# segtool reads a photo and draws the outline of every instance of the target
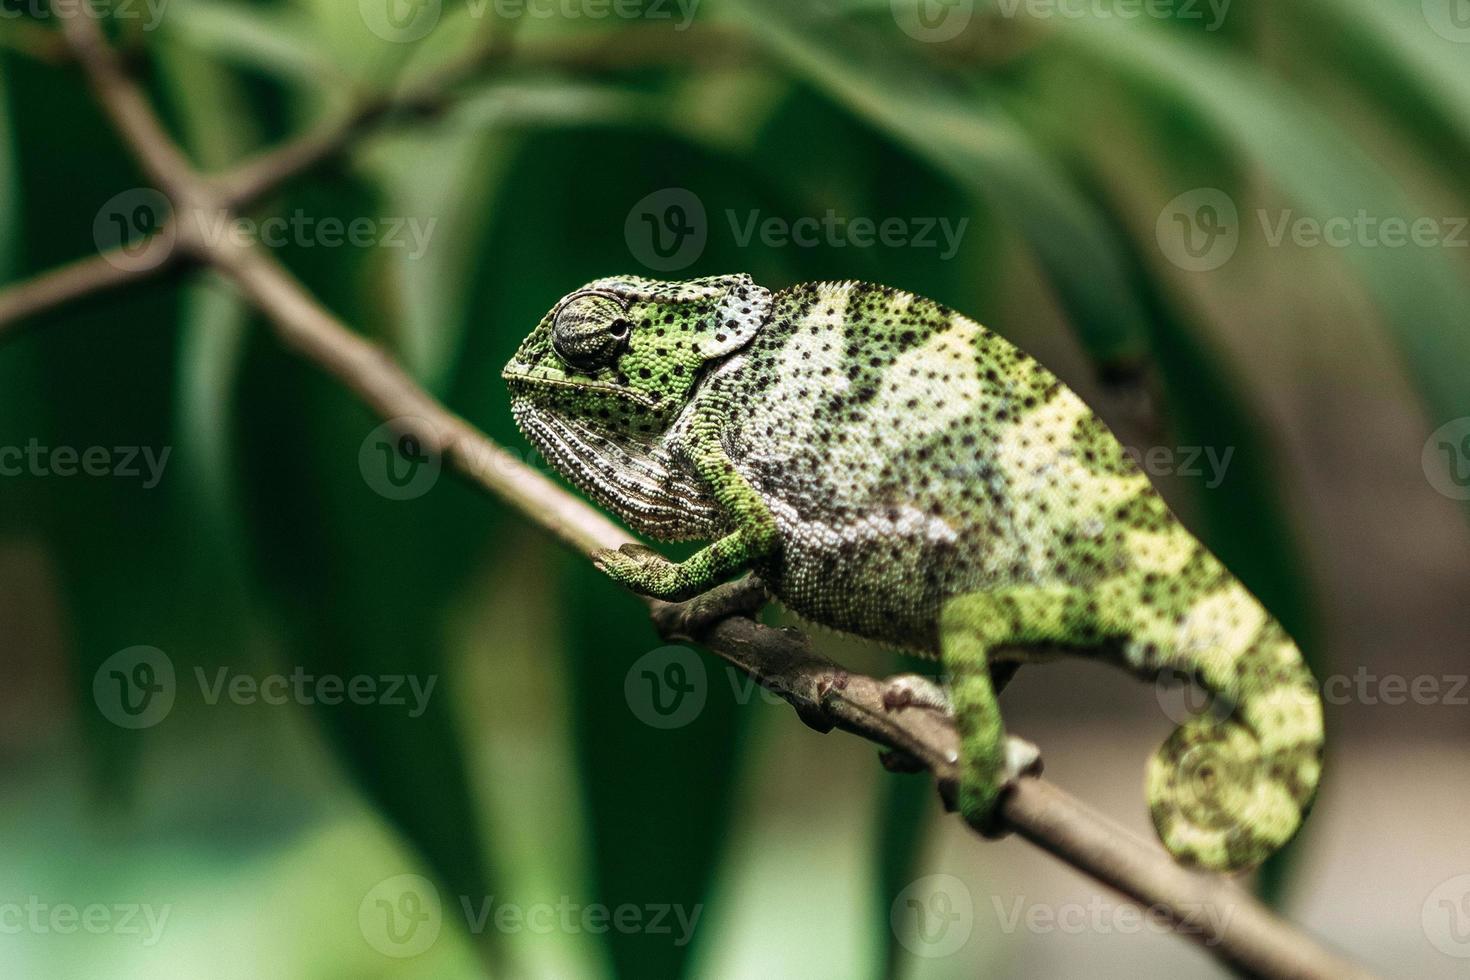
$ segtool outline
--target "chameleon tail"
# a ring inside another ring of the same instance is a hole
[[[1279,624],[1267,617],[1240,654],[1200,661],[1191,666],[1205,689],[1234,705],[1229,717],[1222,719],[1203,714],[1179,727],[1150,760],[1146,774],[1146,793],[1155,827],[1166,848],[1182,863],[1227,873],[1244,871],[1261,863],[1295,834],[1310,807],[1320,774],[1323,736],[1321,705],[1310,673],[1298,649]]]

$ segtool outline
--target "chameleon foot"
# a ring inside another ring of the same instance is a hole
[[[949,694],[942,686],[931,679],[922,675],[909,673],[888,678],[883,693],[883,706],[888,710],[909,707],[926,708],[948,713],[952,710]]]
[[[970,825],[983,836],[989,839],[1001,839],[1011,832],[1001,822],[1000,804],[1005,794],[1023,777],[1039,775],[1043,767],[1039,749],[1034,744],[1015,736],[1007,736],[1003,748],[1002,769],[992,787],[965,786],[965,775],[961,777],[961,809]]]
[[[699,588],[691,588],[680,583],[680,567],[652,549],[640,544],[628,543],[615,550],[605,549],[596,552],[591,556],[595,566],[619,584],[638,594],[670,601],[681,601],[699,593]]]
[[[752,573],[736,581],[724,584],[684,602],[657,607],[652,615],[660,635],[669,640],[697,641],[706,629],[721,620],[734,616],[754,617],[769,601],[769,594],[760,579]]]

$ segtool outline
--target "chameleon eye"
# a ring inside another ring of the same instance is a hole
[[[609,365],[613,362],[631,333],[631,323],[626,319],[623,307],[615,298],[600,294],[586,294],[569,300],[557,313],[552,326],[552,345],[558,357],[569,366],[581,371],[590,372]]]

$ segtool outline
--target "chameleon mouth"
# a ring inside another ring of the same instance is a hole
[[[658,402],[652,396],[623,385],[589,379],[572,380],[549,373],[546,368],[527,368],[513,360],[503,370],[501,376],[512,389],[513,393],[519,397],[538,387],[563,389],[580,392],[597,391],[606,392],[649,408],[657,408]]]

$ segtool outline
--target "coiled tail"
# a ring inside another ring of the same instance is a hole
[[[1183,864],[1232,874],[1253,868],[1289,841],[1301,826],[1315,795],[1322,764],[1323,716],[1316,685],[1297,647],[1281,626],[1260,610],[1261,622],[1250,641],[1233,654],[1216,647],[1208,654],[1181,665],[1228,708],[1227,716],[1201,715],[1180,726],[1149,761],[1146,774],[1146,792],[1153,821],[1162,843]]]

